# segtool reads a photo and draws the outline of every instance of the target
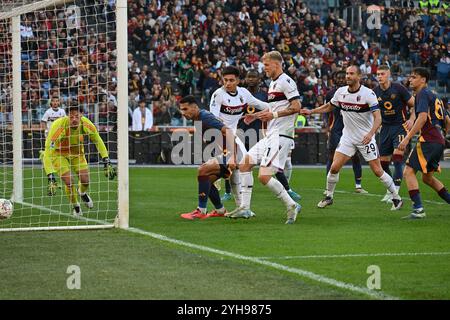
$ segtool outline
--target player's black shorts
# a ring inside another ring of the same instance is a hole
[[[443,154],[444,149],[444,145],[438,143],[424,142],[425,143],[418,142],[416,146],[412,151],[409,156],[406,164],[415,170],[420,172],[426,173],[434,171],[439,171],[439,162]]]
[[[328,139],[327,147],[329,151],[335,151],[337,148],[339,144],[342,133],[339,134],[332,131],[331,131],[329,136]]]
[[[392,155],[394,151],[398,146],[407,134],[407,133],[403,125],[383,125],[381,129],[380,136],[380,142],[379,151],[381,156],[387,156]]]

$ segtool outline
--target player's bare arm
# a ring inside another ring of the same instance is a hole
[[[427,120],[427,113],[424,112],[420,112],[412,128],[407,135],[402,141],[399,145],[398,148],[399,150],[404,151],[409,142],[415,134],[419,132]]]
[[[364,136],[363,140],[362,141],[363,144],[368,144],[381,125],[382,121],[381,115],[381,111],[380,110],[376,110],[373,112],[374,122],[372,128],[368,134]]]
[[[410,115],[409,119],[405,122],[405,123],[407,130],[411,130],[414,124],[414,122],[416,119],[415,111],[414,108],[414,104],[415,100],[414,97],[412,97],[408,100],[407,105],[409,107]]]
[[[302,109],[300,113],[304,115],[319,114],[327,113],[333,110],[334,109],[334,105],[329,102],[315,109],[310,110],[306,109]]]
[[[300,113],[301,108],[301,104],[299,100],[295,99],[296,100],[291,101],[289,106],[285,109],[281,111],[277,112],[270,112],[269,110],[265,110],[257,113],[257,118],[263,121],[269,121],[275,118],[283,117],[298,113]]]

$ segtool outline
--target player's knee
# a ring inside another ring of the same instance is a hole
[[[260,182],[264,185],[266,185],[272,177],[273,176],[263,175],[259,175],[258,178]]]
[[[332,165],[329,172],[332,174],[336,174],[339,173],[339,168],[335,166]]]
[[[403,174],[404,178],[407,178],[413,175],[414,175],[414,171],[411,167],[407,166],[406,165],[403,171]]]
[[[422,175],[422,180],[425,184],[430,185],[432,184],[433,177],[429,175],[425,174]]]

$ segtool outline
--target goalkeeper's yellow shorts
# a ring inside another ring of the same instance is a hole
[[[60,177],[65,174],[71,171],[77,173],[82,170],[88,170],[88,165],[86,159],[84,155],[56,155],[52,157],[52,164],[54,168]]]

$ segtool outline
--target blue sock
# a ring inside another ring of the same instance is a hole
[[[286,191],[289,191],[290,187],[286,177],[284,173],[284,171],[280,170],[282,171],[278,171],[275,176],[276,176],[276,178],[283,186]]]
[[[360,160],[358,155],[356,155],[352,157],[352,165],[355,178],[355,183],[357,186],[361,186],[362,168]]]
[[[208,197],[210,190],[211,184],[208,176],[198,176],[198,207],[201,208],[206,208],[207,206]]]
[[[403,175],[403,156],[395,154],[393,156],[394,173],[393,178],[394,182],[397,187],[400,187],[402,181]]]
[[[229,179],[225,179],[225,192],[229,194],[231,193],[231,184]]]
[[[411,199],[413,203],[413,208],[416,209],[421,208],[423,207],[421,199],[420,192],[418,189],[413,189],[415,190],[409,190],[409,194]]]
[[[443,187],[438,193],[440,197],[444,200],[449,204],[450,204],[450,195],[445,187]]]
[[[211,184],[209,194],[209,198],[213,204],[216,209],[220,209],[223,208],[223,203],[222,205],[221,200],[219,192],[215,186],[213,185],[215,184]],[[226,181],[228,181],[227,179]]]

